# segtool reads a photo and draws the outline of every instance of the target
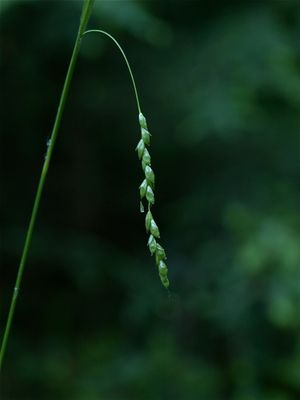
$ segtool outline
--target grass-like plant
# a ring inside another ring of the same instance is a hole
[[[99,33],[108,37],[115,43],[122,54],[127,66],[132,81],[138,110],[138,116],[141,133],[141,138],[136,148],[142,167],[144,175],[144,179],[140,186],[141,211],[144,211],[143,201],[147,201],[147,211],[145,219],[146,230],[149,234],[148,245],[151,255],[154,255],[160,278],[163,285],[167,288],[169,287],[169,281],[167,276],[168,270],[165,262],[166,256],[165,251],[157,240],[160,236],[159,229],[152,215],[151,208],[155,201],[154,191],[155,177],[151,164],[151,157],[148,149],[151,135],[147,126],[146,120],[141,110],[139,98],[133,74],[129,63],[123,50],[117,41],[107,32],[100,30],[85,30],[93,7],[94,0],[83,0],[83,3],[79,27],[72,54],[66,76],[60,99],[51,135],[47,145],[47,149],[41,174],[36,193],[32,211],[19,266],[4,332],[1,345],[0,356],[0,372],[1,370],[13,319],[18,296],[27,259],[31,243],[33,231],[49,167],[64,109],[76,63],[79,53],[83,37],[88,34],[93,33]]]

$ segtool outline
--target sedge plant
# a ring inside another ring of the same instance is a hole
[[[83,0],[80,22],[79,27],[67,72],[61,95],[51,135],[47,145],[47,149],[35,197],[32,211],[26,235],[11,301],[0,349],[0,372],[2,367],[15,310],[24,271],[32,239],[33,232],[42,195],[50,163],[62,118],[63,113],[75,67],[84,36],[95,33],[107,36],[114,42],[120,51],[126,63],[133,86],[138,112],[138,118],[141,132],[141,136],[136,148],[137,153],[142,167],[144,178],[139,188],[140,196],[140,210],[144,213],[144,206],[143,202],[147,202],[147,211],[145,219],[145,223],[146,231],[149,235],[148,242],[149,252],[154,256],[160,278],[164,287],[168,289],[169,285],[168,274],[168,270],[165,262],[166,258],[166,254],[164,249],[158,241],[160,234],[158,226],[153,217],[151,209],[155,201],[154,189],[155,187],[155,176],[152,168],[149,150],[151,135],[148,129],[146,119],[142,113],[137,89],[134,77],[128,60],[122,48],[115,38],[107,32],[97,29],[85,30],[92,11],[93,4],[95,0]]]

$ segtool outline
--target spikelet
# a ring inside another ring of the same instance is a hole
[[[152,215],[151,208],[155,201],[154,191],[155,177],[151,164],[151,157],[146,146],[150,146],[151,135],[148,129],[146,120],[143,114],[139,113],[139,122],[141,130],[141,138],[136,148],[139,160],[141,160],[142,167],[145,177],[139,188],[141,201],[146,198],[148,205],[148,211],[145,218],[145,224],[146,232],[149,233],[148,245],[151,255],[154,255],[155,261],[158,268],[158,272],[163,286],[167,288],[169,287],[168,273],[168,269],[165,261],[167,257],[164,249],[157,241],[160,237],[159,229]]]

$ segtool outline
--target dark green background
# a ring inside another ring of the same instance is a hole
[[[1,384],[1,400],[294,400],[300,397],[300,1],[97,1],[88,27],[107,30],[118,38],[132,64],[140,94],[143,110],[153,137],[151,153],[157,181],[154,213],[162,234],[162,243],[167,251],[171,285],[171,298],[161,285],[154,262],[147,250],[143,216],[139,211],[138,187],[143,176],[134,148],[140,135],[133,92],[126,67],[118,51],[107,38],[95,35],[84,39],[43,197],[4,365]],[[81,1],[2,1],[0,17],[1,31],[1,233],[0,317],[2,334],[36,188],[79,21]]]

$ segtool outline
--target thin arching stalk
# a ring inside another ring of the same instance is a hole
[[[99,33],[104,35],[110,38],[116,45],[120,51],[126,63],[131,79],[133,86],[135,96],[138,110],[139,115],[141,112],[141,110],[139,98],[135,81],[129,62],[121,46],[115,38],[111,35],[105,31],[97,29],[91,29],[93,30],[88,30],[83,33],[83,35],[85,35],[91,33]]]
[[[80,48],[83,33],[86,28],[91,12],[94,0],[84,0],[83,3],[79,27],[74,47],[68,69],[63,88],[50,140],[40,178],[36,194],[24,245],[12,297],[1,345],[0,356],[0,372],[2,366],[5,353],[13,319],[18,296],[27,259],[32,237],[34,227],[46,178],[60,125],[65,105],[74,71]]]

